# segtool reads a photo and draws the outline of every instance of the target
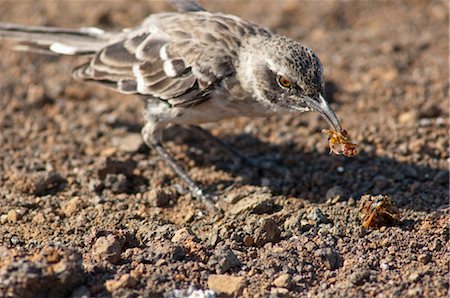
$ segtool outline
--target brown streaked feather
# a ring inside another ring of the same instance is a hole
[[[115,82],[117,91],[125,93],[136,93],[166,100],[173,106],[191,106],[207,100],[210,92],[225,78],[234,73],[233,57],[237,55],[240,44],[241,34],[256,34],[260,32],[250,24],[236,17],[210,13],[203,12],[168,13],[153,15],[145,20],[143,24],[135,29],[123,34],[123,39],[119,39],[103,48],[95,55],[90,64],[77,69],[75,73],[76,77],[88,80],[97,80]]]

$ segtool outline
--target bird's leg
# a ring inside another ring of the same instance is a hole
[[[254,167],[258,166],[257,161],[247,157],[237,150],[232,146],[226,143],[213,135],[207,130],[199,126],[195,125],[188,126],[194,131],[199,134],[206,139],[214,143],[230,156],[237,165],[243,164]]]
[[[160,133],[162,132],[156,133],[155,126],[157,125],[148,122],[142,129],[142,135],[145,143],[151,148],[155,149],[158,154],[172,169],[177,175],[185,181],[194,197],[200,199],[203,204],[211,211],[218,212],[218,210],[215,204],[215,200],[212,196],[208,194],[192,180],[189,176],[177,163],[170,154],[164,147],[161,142]]]

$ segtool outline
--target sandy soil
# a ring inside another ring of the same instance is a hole
[[[10,52],[10,43],[0,42],[0,297],[48,296],[99,297],[171,296],[184,297],[198,288],[206,298],[222,293],[232,296],[261,297],[303,296],[318,297],[446,297],[449,289],[449,249],[448,204],[449,200],[448,23],[448,5],[446,1],[405,1],[276,1],[218,1],[203,4],[210,10],[235,14],[262,24],[312,47],[324,63],[328,97],[348,131],[360,145],[360,154],[352,159],[329,155],[326,137],[320,132],[327,124],[315,114],[277,116],[269,119],[240,119],[206,125],[215,135],[232,144],[246,155],[260,159],[261,168],[237,167],[222,151],[185,128],[175,127],[166,132],[166,144],[197,181],[220,196],[220,204],[225,211],[221,219],[205,212],[203,206],[188,195],[183,183],[139,140],[141,103],[137,97],[119,95],[94,85],[74,81],[70,76],[71,68],[84,60]],[[146,15],[169,9],[165,3],[137,1],[51,1],[0,1],[0,21],[70,27],[91,26],[112,29],[137,25]],[[386,227],[367,229],[363,227],[359,211],[361,200],[389,199],[401,210],[400,221]]]

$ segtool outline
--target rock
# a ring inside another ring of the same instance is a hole
[[[171,240],[174,243],[181,243],[187,240],[191,240],[195,242],[199,242],[199,240],[192,230],[189,228],[184,227],[176,231],[175,231],[174,235]]]
[[[97,171],[98,177],[102,180],[104,180],[108,174],[122,174],[130,178],[133,174],[133,172],[136,167],[137,163],[133,160],[121,161],[114,160],[110,158],[107,158],[105,162],[101,168]]]
[[[68,202],[62,206],[62,211],[66,217],[69,217],[77,212],[82,205],[82,200],[78,197],[74,197]]]
[[[26,99],[27,103],[34,107],[41,107],[45,104],[51,102],[50,98],[46,95],[44,87],[40,85],[36,85],[32,84],[34,85],[29,86],[27,90],[27,94]]]
[[[447,184],[448,186],[449,180],[449,171],[447,170],[441,170],[434,176],[433,181],[439,184],[443,185]]]
[[[418,281],[421,276],[420,272],[417,271],[412,273],[408,276],[408,280],[411,282],[415,282]]]
[[[280,239],[281,232],[277,224],[274,220],[269,218],[270,219],[264,219],[259,227],[256,229],[254,234],[255,244],[260,247],[269,242],[275,243],[279,241]]]
[[[410,125],[416,123],[418,119],[418,112],[415,110],[410,110],[399,115],[398,120],[401,124],[408,124]]]
[[[349,279],[352,284],[356,286],[360,286],[361,285],[367,280],[369,280],[372,274],[372,271],[370,270],[365,269],[361,269],[357,271],[350,275]]]
[[[338,186],[334,186],[331,188],[327,190],[326,197],[327,201],[328,201],[332,204],[334,204],[345,199],[347,197],[347,193],[346,192],[342,187]]]
[[[213,256],[211,256],[208,262],[208,266],[216,271],[216,273],[221,274],[227,272],[231,269],[233,268],[240,267],[241,263],[237,257],[233,252],[232,250],[227,247],[222,247],[224,248],[216,248],[216,249]]]
[[[245,213],[262,214],[269,213],[273,212],[275,206],[271,195],[266,193],[264,194],[256,194],[250,197],[242,199],[232,206],[229,211],[232,214],[241,214]]]
[[[8,211],[7,216],[7,220],[12,223],[16,223],[17,221],[21,219],[22,215],[21,213],[14,209],[12,209]]]
[[[113,193],[117,194],[122,193],[126,193],[129,188],[130,185],[126,176],[122,174],[107,174],[106,177],[103,182],[105,188],[110,189]]]
[[[85,278],[82,266],[82,259],[80,254],[70,249],[62,247],[45,246],[40,251],[33,255],[27,254],[14,249],[8,249],[4,247],[0,247],[0,254],[1,258],[0,267],[0,292],[7,297],[60,297],[67,296],[78,286],[83,282]]]
[[[54,194],[59,191],[62,190],[67,182],[59,173],[50,172],[38,172],[25,176],[24,180],[19,182],[18,186],[21,192],[32,194],[38,196],[44,196],[50,194]]]
[[[424,264],[428,264],[431,260],[432,259],[430,254],[422,254],[418,256],[418,261]]]
[[[92,248],[92,254],[94,259],[98,261],[103,261],[105,260],[112,264],[118,263],[125,241],[125,239],[116,235],[110,234],[108,235],[99,237],[95,242]]]
[[[322,224],[326,224],[330,222],[330,221],[323,213],[319,208],[313,208],[306,217],[316,223],[317,225]]]
[[[176,289],[172,291],[174,292],[167,294],[169,295],[165,295],[166,297],[177,298],[185,298],[189,297],[194,298],[216,298],[214,291],[210,290],[206,290],[196,289],[192,286],[191,286],[187,289]],[[144,297],[152,297],[154,296],[148,295],[144,295]],[[159,295],[154,295],[157,296]]]
[[[112,280],[108,280],[104,283],[106,288],[109,292],[113,292],[121,288],[132,288],[136,286],[137,282],[138,281],[129,274],[124,274],[118,279]]]
[[[208,287],[220,295],[220,294],[232,296],[238,296],[241,292],[244,285],[244,281],[243,277],[237,277],[228,275],[220,274],[211,274],[208,278]]]
[[[282,288],[286,288],[288,289],[291,285],[292,279],[290,275],[286,273],[284,273],[277,277],[277,278],[271,283],[277,287]]]
[[[172,192],[170,192],[166,191],[159,187],[152,189],[144,195],[144,198],[149,201],[152,206],[158,207],[162,207],[167,206],[174,195]]]
[[[130,133],[125,136],[121,138],[114,138],[112,139],[112,143],[116,146],[122,151],[127,152],[134,152],[138,151],[143,142],[141,134],[137,133]]]
[[[321,260],[329,270],[334,270],[342,266],[343,261],[340,255],[337,251],[332,248],[328,247],[329,248],[324,248],[318,249],[314,252],[315,256],[320,258]]]

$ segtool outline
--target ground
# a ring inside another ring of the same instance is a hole
[[[354,158],[329,155],[326,136],[320,133],[328,125],[316,114],[282,115],[264,119],[238,119],[205,125],[212,133],[261,163],[259,167],[238,166],[217,147],[185,128],[173,127],[165,133],[166,144],[197,182],[218,195],[225,215],[221,218],[209,212],[186,192],[185,184],[168,169],[155,153],[144,146],[140,138],[142,103],[138,97],[120,95],[95,85],[75,81],[69,76],[72,67],[83,62],[83,58],[57,57],[10,51],[12,43],[0,42],[0,222],[0,296],[149,297],[164,295],[183,297],[200,288],[203,296],[223,295],[253,297],[305,296],[316,297],[447,297],[449,285],[449,230],[448,226],[449,180],[449,118],[448,3],[444,1],[228,1],[202,2],[208,10],[234,14],[261,24],[313,48],[324,64],[328,99],[361,152]],[[94,26],[107,29],[136,26],[147,15],[170,9],[165,3],[152,1],[1,1],[0,20],[27,24],[71,27]],[[364,228],[359,208],[362,202],[376,199],[389,200],[400,210],[400,217],[386,226]]]

